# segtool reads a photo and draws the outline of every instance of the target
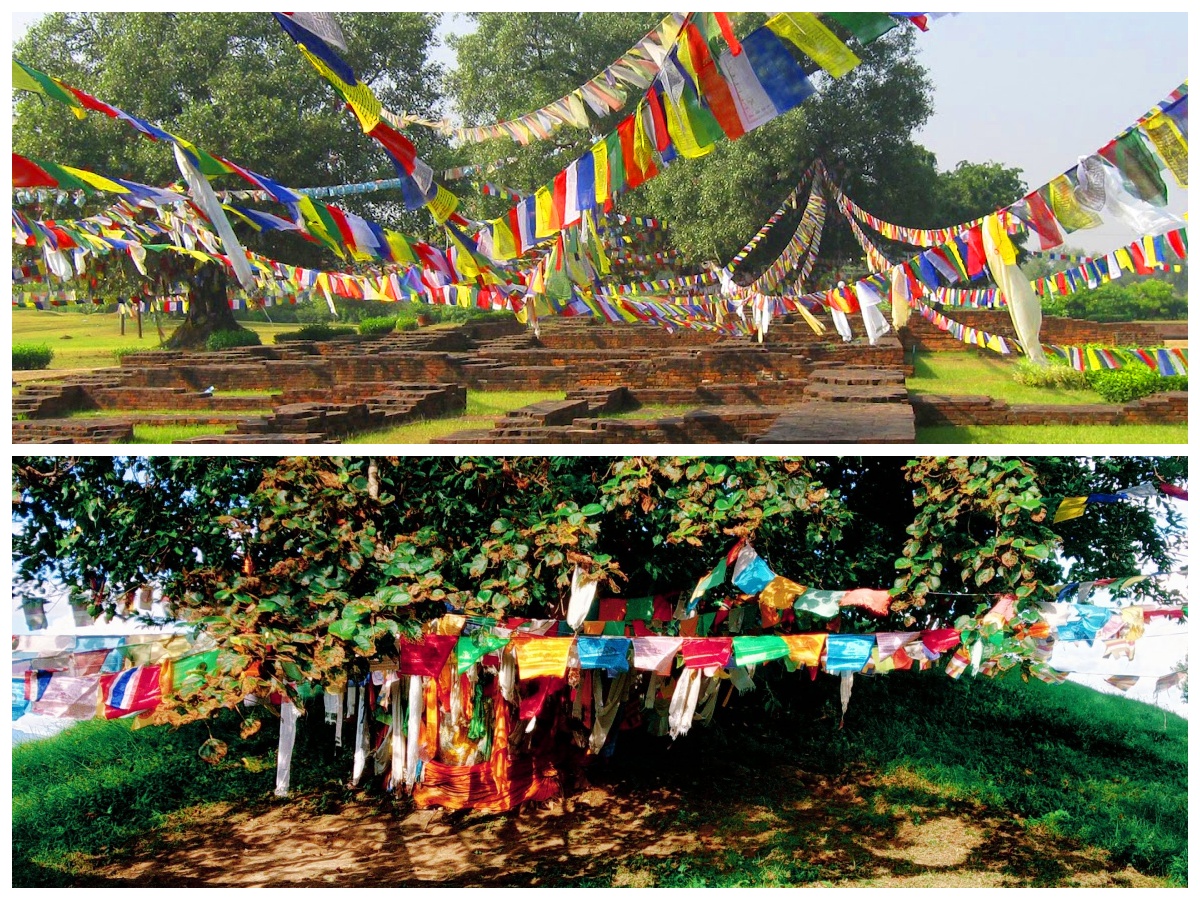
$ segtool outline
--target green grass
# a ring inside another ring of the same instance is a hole
[[[1002,875],[1015,886],[1070,886],[1077,871],[1119,872],[1127,865],[1164,883],[1187,885],[1188,733],[1186,720],[1123,697],[1100,694],[1075,684],[1023,683],[1018,676],[951,680],[938,671],[858,678],[843,722],[834,677],[810,678],[767,665],[759,670],[756,690],[722,704],[711,727],[698,726],[675,743],[637,729],[621,732],[615,757],[592,772],[614,794],[614,827],[643,819],[619,853],[561,855],[553,848],[538,865],[538,885],[597,886],[722,887],[865,883],[886,875],[939,877],[940,870],[878,852],[903,846],[901,827],[944,818],[976,826],[984,836],[946,875]],[[267,713],[260,731],[245,741],[238,736],[239,716],[225,710],[210,724],[131,731],[126,721],[82,723],[61,735],[13,748],[12,884],[17,887],[86,884],[90,858],[108,864],[140,838],[139,859],[154,854],[157,829],[211,824],[203,804],[230,802],[236,810],[263,810],[270,802],[278,721]],[[302,720],[293,773],[294,794],[321,804],[343,797],[350,745],[335,752],[318,714]],[[637,850],[659,838],[707,832],[706,847],[656,857]],[[209,731],[230,746],[224,761],[212,767],[196,757]]]
[[[1186,444],[1188,439],[1187,424],[1167,424],[1163,425],[1039,425],[1017,426],[930,426],[917,428],[917,444],[996,443],[1019,444]]]
[[[418,421],[384,430],[359,434],[346,439],[345,443],[390,443],[425,444],[436,438],[464,430],[490,429],[496,421],[510,411],[539,402],[565,399],[565,393],[560,391],[484,391],[468,390],[466,407],[464,415]]]
[[[968,352],[924,353],[917,352],[914,364],[914,374],[905,381],[912,394],[981,395],[1002,399],[1013,404],[1092,404],[1103,405],[1105,401],[1093,391],[1060,390],[1025,386],[1018,383],[1013,378],[1018,357],[983,356]]]
[[[223,434],[233,426],[211,425],[144,425],[136,424],[133,430],[133,444],[167,444],[206,435]]]
[[[126,319],[126,334],[121,336],[118,314],[65,312],[51,310],[13,309],[12,314],[12,338],[14,342],[44,343],[54,351],[54,358],[47,373],[65,369],[84,369],[116,366],[113,350],[153,350],[159,347],[158,332],[151,317],[143,318],[143,337],[139,340],[135,321]],[[267,323],[247,323],[246,326],[259,334],[264,344],[272,343],[276,334],[296,329],[296,325],[275,325]],[[163,321],[163,333],[169,337],[181,320],[167,319]]]
[[[749,832],[770,835],[751,853],[708,852],[634,861],[634,875],[645,884],[667,887],[788,886],[815,882],[869,885],[883,863],[876,850],[896,844],[900,826],[945,817],[966,821],[990,834],[954,871],[994,871],[997,864],[1013,883],[1028,886],[1068,886],[1081,855],[1094,859],[1096,847],[1106,855],[1110,872],[1130,865],[1141,873],[1186,886],[1188,835],[1188,728],[1186,720],[1141,703],[1070,684],[1023,683],[1017,675],[952,681],[937,671],[856,679],[848,712],[841,726],[834,679],[822,677],[815,683],[784,673],[758,678],[759,689],[718,712],[718,724],[670,745],[670,757],[626,757],[621,773],[630,792],[649,789],[667,777],[660,767],[670,758],[670,779],[694,786],[672,820],[686,827],[717,826],[710,842],[718,848]],[[618,873],[629,879],[628,859],[578,886],[612,886]],[[899,859],[886,865],[890,876],[922,875],[922,867]],[[773,715],[762,711],[762,693],[776,706]]]

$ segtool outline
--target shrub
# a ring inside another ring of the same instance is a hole
[[[404,332],[414,331],[418,329],[418,325],[416,319],[408,319],[398,323],[397,330]]]
[[[1026,386],[1073,390],[1086,390],[1089,386],[1087,374],[1070,367],[1064,360],[1051,359],[1049,366],[1040,366],[1025,358],[1018,362],[1013,378],[1019,383]]]
[[[280,339],[288,340],[324,341],[339,336],[355,334],[355,329],[347,326],[332,326],[322,323],[312,323],[303,326],[298,331],[276,336],[277,343]]]
[[[397,322],[397,317],[393,316],[391,317],[372,317],[362,319],[359,323],[359,333],[365,336],[372,336],[388,334],[395,330]]]
[[[12,348],[12,367],[14,371],[38,370],[48,368],[53,358],[53,350],[46,345],[14,344]]]
[[[1089,385],[1108,402],[1123,403],[1162,391],[1164,379],[1144,364],[1131,362],[1119,369],[1094,371],[1087,372]]]
[[[246,346],[261,346],[261,339],[256,332],[246,329],[216,331],[208,337],[205,342],[206,351],[217,351]]]
[[[1174,375],[1172,376],[1160,376],[1160,392],[1171,391],[1188,391],[1188,375]]]

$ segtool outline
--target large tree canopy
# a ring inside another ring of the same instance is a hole
[[[292,187],[320,186],[390,177],[394,174],[381,150],[361,129],[268,13],[57,13],[42,17],[14,47],[14,57],[210,151]],[[181,178],[170,146],[144,139],[125,123],[94,113],[79,121],[61,105],[31,94],[17,95],[12,129],[14,150],[27,156],[154,185],[166,185]],[[388,107],[430,115],[437,108],[441,68],[428,57],[439,13],[344,13],[338,18],[349,42],[348,61]],[[189,320],[172,339],[188,346],[202,344],[211,331],[239,328],[227,310],[225,272],[211,264],[202,273],[170,255],[150,254],[149,263],[165,280],[184,279],[193,286]],[[250,248],[285,262],[331,269],[338,263],[331,253],[289,234],[244,231],[241,236]],[[407,230],[428,228],[428,217],[403,212],[401,203],[357,203],[352,198],[343,206]],[[104,267],[100,296],[127,296],[139,278],[125,259]],[[41,210],[45,218],[76,218],[82,210],[72,205]],[[435,135],[423,143],[422,152],[435,158],[445,153],[444,142]],[[217,188],[236,190],[250,187],[233,176],[215,181]],[[81,213],[90,215],[113,200],[103,195]]]
[[[14,561],[18,596],[37,597],[48,582],[63,584],[96,614],[126,612],[132,591],[145,584],[160,586],[175,616],[210,634],[222,649],[221,676],[177,703],[174,719],[198,717],[275,681],[316,686],[361,673],[373,657],[395,655],[398,640],[449,611],[488,617],[561,618],[576,567],[606,595],[634,597],[690,590],[738,538],[748,538],[777,573],[818,588],[890,587],[895,601],[888,626],[897,630],[978,614],[1000,593],[1015,592],[1022,606],[1053,598],[1046,588],[1062,579],[1114,577],[1173,567],[1186,531],[1170,500],[1113,504],[1052,530],[1047,524],[1060,497],[1120,489],[1159,476],[1177,484],[1186,481],[1186,459],[1046,458],[811,459],[634,457],[630,458],[165,458],[18,458],[14,463]],[[842,629],[888,630],[883,624],[854,613],[843,616]],[[1137,586],[1145,597],[1164,596],[1160,581]],[[737,599],[728,584],[704,600]],[[824,629],[818,620],[797,625]]]

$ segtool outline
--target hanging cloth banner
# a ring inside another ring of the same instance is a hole
[[[286,14],[274,13],[276,19],[313,67],[323,76],[354,113],[364,133],[373,138],[382,146],[401,179],[407,205],[412,209],[423,204],[440,224],[450,219],[458,205],[458,197],[435,182],[433,170],[417,156],[414,144],[382,119],[382,105],[369,86],[359,81],[353,71],[323,39]]]
[[[1109,494],[1101,493],[1096,493],[1081,497],[1067,497],[1062,500],[1054,516],[1053,523],[1058,523],[1080,517],[1084,514],[1088,503],[1109,503],[1139,499],[1148,499],[1159,495],[1154,483],[1145,483]]]

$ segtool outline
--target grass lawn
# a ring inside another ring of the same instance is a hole
[[[931,426],[917,428],[917,444],[1000,443],[1021,444],[1186,444],[1188,439],[1187,424],[1165,424],[1161,425],[1058,425],[998,426]]]
[[[1019,677],[947,679],[941,672],[902,672],[857,680],[843,721],[836,678],[785,672],[777,665],[759,668],[756,690],[723,703],[710,726],[697,725],[675,743],[639,728],[621,732],[612,760],[596,760],[568,815],[530,808],[518,813],[431,815],[369,783],[357,790],[346,788],[353,748],[335,748],[316,701],[298,729],[290,799],[272,798],[278,718],[264,708],[220,712],[208,723],[131,730],[127,720],[84,722],[55,737],[20,745],[12,753],[12,886],[323,886],[756,887],[762,886],[951,887],[1186,886],[1188,862],[1188,721],[1125,697],[1103,695],[1076,684],[1023,683]],[[201,762],[196,749],[209,736],[226,742],[229,753],[215,766]],[[239,736],[243,716],[263,723]]]
[[[468,390],[465,415],[418,421],[385,430],[365,433],[350,437],[344,442],[355,444],[388,444],[392,443],[415,444],[427,444],[433,439],[464,430],[490,429],[496,421],[510,411],[539,402],[565,399],[565,393],[560,391],[484,391]]]
[[[1075,391],[1026,386],[1016,382],[1013,377],[1019,357],[1004,357],[994,354],[983,356],[968,352],[923,353],[918,351],[914,364],[914,374],[906,382],[908,390],[914,394],[969,395],[982,395],[1005,400],[1013,404],[1033,403],[1040,404],[1105,404],[1104,400],[1092,390]]]
[[[126,334],[121,336],[118,314],[69,312],[51,310],[13,309],[12,314],[13,343],[45,344],[55,353],[49,370],[99,368],[117,365],[114,350],[153,350],[159,347],[158,333],[151,317],[143,318],[143,338],[139,340],[135,321],[126,320]],[[276,334],[295,330],[300,326],[293,324],[245,323],[247,327],[259,334],[264,344],[272,344]],[[163,323],[164,335],[169,336],[178,325],[179,319],[165,319]]]
[[[133,444],[168,444],[205,435],[223,434],[233,426],[211,425],[135,425],[133,431]]]

